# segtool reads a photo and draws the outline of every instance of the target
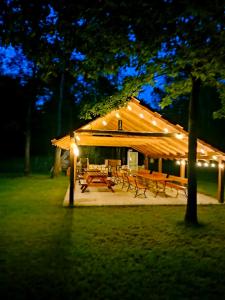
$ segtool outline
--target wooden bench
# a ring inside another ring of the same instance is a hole
[[[187,189],[188,179],[186,178],[177,176],[169,175],[168,179],[172,180],[166,182],[166,187],[168,187],[177,191],[176,198],[178,195],[179,191],[183,191],[186,197],[187,197]]]
[[[137,171],[139,172],[136,174],[150,174],[150,170],[145,169],[141,169]]]
[[[167,174],[165,173],[160,172],[156,171],[152,171],[152,173],[151,174],[155,176],[163,177],[167,177]]]

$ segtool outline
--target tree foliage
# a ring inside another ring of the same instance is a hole
[[[154,87],[158,76],[166,76],[167,80],[162,96],[161,106],[166,107],[181,97],[190,96],[189,121],[189,183],[188,209],[192,207],[190,215],[186,219],[197,223],[196,194],[196,177],[195,170],[197,131],[197,110],[201,87],[208,86],[216,88],[221,100],[221,108],[215,112],[215,117],[225,117],[225,90],[224,86],[225,72],[224,56],[225,34],[224,1],[202,1],[155,0],[151,1],[137,0],[115,2],[111,0],[77,1],[39,1],[5,0],[1,3],[0,16],[0,29],[2,29],[1,43],[20,46],[29,59],[34,63],[35,69],[34,74],[48,83],[53,78],[61,77],[61,82],[64,82],[65,74],[71,74],[71,89],[83,105],[83,117],[90,118],[106,113],[110,110],[124,105],[132,95],[136,95],[146,83]],[[127,76],[121,81],[119,76],[121,68],[133,67],[136,73],[132,76]],[[60,93],[59,110],[62,104],[63,87],[61,83]]]

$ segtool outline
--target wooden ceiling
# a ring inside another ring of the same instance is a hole
[[[99,146],[122,147],[132,148],[152,158],[161,158],[176,159],[187,158],[188,148],[188,133],[179,125],[175,125],[162,118],[160,114],[156,113],[141,105],[137,99],[132,98],[128,105],[117,110],[114,110],[106,115],[88,123],[80,128],[74,131],[76,142],[78,146]],[[222,152],[201,140],[198,140],[197,151],[197,155],[198,159],[202,159],[225,160],[225,153]],[[52,140],[52,144],[61,148],[68,150],[70,146],[70,136],[68,135],[62,138]],[[122,119],[122,130],[118,130],[118,121]]]

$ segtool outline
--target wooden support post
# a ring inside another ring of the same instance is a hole
[[[184,177],[185,179],[185,175],[186,167],[185,163],[181,163],[180,166],[180,177]]]
[[[219,160],[218,167],[218,201],[221,203],[225,202],[224,201],[224,162],[220,161]]]
[[[144,162],[144,166],[147,171],[149,168],[149,159],[147,155],[145,155]]]
[[[70,138],[70,182],[69,199],[69,206],[73,207],[74,205],[74,188],[75,184],[74,177],[74,150],[73,146],[75,143],[74,137],[72,135]]]
[[[74,154],[74,196],[76,193],[76,185],[77,171],[77,160],[78,156]]]
[[[69,201],[69,206],[72,207],[74,206],[75,187],[76,180],[77,166],[77,158],[79,154],[79,149],[78,149],[74,135],[74,133],[71,133],[70,138],[70,182]]]
[[[159,158],[158,161],[158,172],[162,173],[162,158]]]

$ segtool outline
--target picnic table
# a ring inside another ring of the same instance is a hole
[[[110,190],[113,192],[114,192],[113,187],[115,184],[112,180],[110,176],[109,178],[108,175],[99,171],[92,171],[90,172],[86,172],[86,173],[83,180],[80,181],[81,185],[81,189],[82,193],[84,193],[88,187],[94,186],[95,187],[105,186]]]
[[[180,182],[183,180],[178,177],[175,178],[175,176],[168,177],[158,174],[136,174],[137,177],[142,178],[143,182],[147,185],[148,188],[154,192],[155,196],[156,197],[158,193],[163,193],[166,197],[166,187],[169,186],[173,185],[174,188],[178,189],[178,184],[175,184],[175,181]],[[183,189],[183,186],[179,185],[180,189],[182,187]]]
[[[164,175],[166,174],[136,174],[136,176],[142,179],[142,183],[147,186],[147,188],[153,192],[155,197],[159,194],[159,193],[164,194],[165,198],[167,196],[166,193],[166,183],[171,180]]]

